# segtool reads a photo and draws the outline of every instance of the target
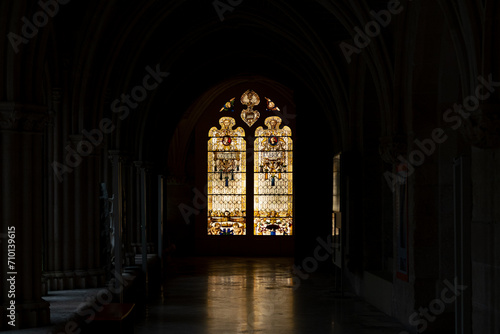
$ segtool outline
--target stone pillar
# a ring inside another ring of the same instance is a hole
[[[134,163],[135,167],[135,202],[134,200],[135,206],[135,224],[134,228],[135,234],[134,232],[135,239],[134,237],[135,253],[137,254],[141,254],[141,248],[140,246],[142,241],[142,237],[141,235],[142,231],[141,226],[142,217],[141,186],[141,168],[142,162],[136,161]]]
[[[48,173],[48,181],[47,186],[48,198],[48,207],[47,205],[48,215],[47,228],[45,241],[46,253],[46,264],[44,270],[44,274],[47,284],[47,291],[61,289],[63,285],[62,258],[63,250],[62,246],[63,238],[62,234],[63,228],[63,207],[62,203],[63,193],[62,182],[51,168]],[[54,162],[59,162],[64,163],[64,154],[60,146],[63,130],[62,118],[57,116],[61,111],[61,88],[54,88],[52,96],[52,107],[54,116],[49,124],[49,130],[47,134],[47,141],[48,145],[47,154],[50,166]]]
[[[47,197],[45,204],[46,227],[44,231],[44,265],[42,277],[43,277],[43,289],[42,294],[45,295],[47,294],[51,284],[50,278],[44,274],[48,271],[54,271],[54,258],[57,256],[54,248],[55,222],[56,217],[55,194],[57,190],[54,173],[49,169],[45,186]],[[54,117],[55,113],[55,109],[59,107],[60,97],[60,89],[54,89],[52,99],[52,108],[50,120],[47,127],[46,139],[47,147],[47,155],[50,164],[55,157],[55,147],[54,147],[56,127]]]
[[[124,159],[123,168],[123,187],[124,191],[123,198],[124,207],[123,218],[123,230],[124,234],[123,237],[125,256],[125,265],[135,265],[135,251],[133,247],[134,239],[134,232],[135,222],[134,209],[135,209],[134,202],[135,179],[134,177],[135,167],[129,158]]]
[[[73,179],[74,188],[68,190],[72,193],[73,211],[68,213],[72,218],[66,222],[72,221],[74,227],[70,233],[73,233],[71,240],[73,241],[70,247],[64,248],[68,251],[71,247],[73,250],[72,267],[66,266],[66,278],[70,283],[69,288],[85,288],[85,269],[87,265],[86,261],[87,257],[83,248],[88,244],[87,235],[83,225],[84,215],[87,211],[83,206],[87,203],[82,199],[86,199],[86,187],[83,185],[88,183],[87,174],[86,172],[88,163],[87,157],[82,157],[80,165],[73,169],[73,175],[69,178]],[[71,147],[77,152],[79,143],[83,141],[83,135],[70,135]]]
[[[163,214],[164,208],[163,204],[164,198],[164,178],[162,175],[158,175],[158,238],[157,253],[160,259],[162,259],[163,243]]]
[[[88,244],[83,246],[86,251],[87,263],[87,272],[86,287],[90,287],[94,288],[102,286],[104,282],[105,271],[101,268],[100,257],[100,245],[99,241],[100,237],[100,216],[99,195],[100,191],[99,186],[99,175],[100,153],[94,152],[93,154],[87,157],[88,161],[88,177],[86,185],[87,189],[86,196],[87,210],[86,208],[85,232],[87,236]]]
[[[136,168],[133,162],[129,161],[127,172],[127,186],[128,190],[127,195],[127,222],[129,238],[129,249],[130,255],[131,265],[135,264],[135,260],[137,237],[137,231],[139,223],[137,211],[138,204],[137,201],[137,193],[138,189],[137,187]]]
[[[122,196],[123,194],[122,166],[123,160],[123,156],[122,152],[110,150],[109,153],[109,157],[112,163],[112,171],[113,213],[114,245],[114,276],[117,277],[122,275],[123,271],[122,265],[123,257],[122,247],[123,237],[123,206],[122,208],[123,200]],[[121,279],[114,279],[114,286],[117,291],[121,291]],[[120,302],[122,302],[123,296],[122,291],[120,294]]]
[[[145,163],[136,160],[135,165],[139,169],[138,178],[138,186],[140,198],[140,223],[141,229],[140,233],[141,237],[142,271],[146,274],[146,282],[147,280],[147,230],[147,204],[146,173],[147,169]]]
[[[43,206],[43,183],[42,166],[43,138],[42,133],[48,119],[48,113],[46,108],[32,105],[22,105],[14,103],[0,103],[0,127],[1,159],[0,164],[2,172],[0,200],[4,207],[2,206],[0,255],[2,259],[1,278],[1,291],[0,326],[1,330],[43,326],[50,324],[50,315],[49,304],[42,299],[42,246]],[[8,263],[7,234],[9,228],[15,231],[15,255],[11,263]],[[15,301],[15,311],[6,310]],[[15,278],[15,285],[8,283],[7,278]],[[11,314],[15,314],[15,319],[6,318]]]
[[[62,266],[63,276],[61,289],[75,289],[73,272],[74,274],[75,232],[75,223],[74,219],[75,215],[75,171],[66,177],[62,182],[63,192],[63,196],[61,200],[63,214],[62,225],[63,248],[62,257]],[[65,148],[70,148],[75,149],[75,143],[71,139],[71,135],[68,136],[65,142]],[[77,170],[82,166],[78,166],[74,168]]]
[[[398,157],[406,157],[408,150],[408,141],[406,136],[400,135],[393,135],[380,138],[379,153],[382,159],[387,165],[387,171],[384,172],[384,182],[381,186],[389,188],[392,195],[388,200],[392,205],[393,249],[394,260],[392,265],[393,277],[393,289],[394,297],[392,303],[393,315],[402,322],[407,323],[408,315],[413,312],[415,301],[415,290],[413,280],[407,281],[397,278],[398,262],[398,231],[399,219],[397,216],[398,211],[397,206],[398,202],[397,197],[398,193],[397,189],[400,185],[401,180],[397,168],[402,162]],[[413,258],[413,251],[410,246],[407,262],[410,276],[414,275],[412,266]],[[412,244],[410,241],[412,237],[411,233],[408,234],[408,245]],[[388,192],[382,192],[383,194]]]
[[[88,154],[82,154],[77,158],[71,158],[74,164],[70,162],[71,172],[66,172],[62,178],[58,178],[51,167],[49,171],[50,188],[48,186],[48,195],[52,200],[52,205],[47,208],[51,214],[52,220],[47,221],[46,241],[47,254],[44,278],[47,282],[48,291],[80,288],[97,287],[104,283],[104,271],[99,268],[99,243],[94,241],[99,240],[98,170],[99,160],[97,153],[93,152]],[[55,131],[51,140],[64,143],[64,151],[62,155],[55,154],[48,157],[53,161],[67,165],[69,152],[83,152],[91,146],[85,144],[86,140],[81,134],[63,136],[60,125],[53,128],[59,128],[60,132]],[[50,143],[55,146],[52,152],[57,152],[61,149],[54,143]],[[64,137],[70,139],[64,142]]]
[[[500,282],[500,224],[500,210],[498,204],[500,200],[500,150],[500,105],[481,105],[480,110],[471,114],[470,121],[466,122],[465,132],[466,137],[473,146],[471,154],[472,206],[471,237],[471,254],[472,286],[470,291],[472,300],[472,333],[498,333],[500,329],[500,288],[498,282]],[[469,291],[465,290],[464,294]]]
[[[455,274],[458,284],[470,286],[471,282],[471,223],[471,214],[472,202],[471,181],[470,156],[462,156],[454,160],[454,237],[455,241],[454,250],[454,264]],[[471,333],[471,289],[466,289],[459,294],[454,302],[455,316],[455,323],[456,333]]]

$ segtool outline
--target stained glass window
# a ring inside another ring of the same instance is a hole
[[[292,166],[293,162],[291,130],[287,125],[280,129],[281,118],[275,116],[266,118],[265,123],[267,129],[260,127],[256,129],[254,145],[254,235],[292,235],[293,207],[293,197]]]
[[[333,182],[332,205],[332,235],[337,236],[340,234],[340,222],[336,216],[340,214],[340,154],[337,154],[333,160]]]
[[[246,235],[246,150],[245,131],[240,127],[233,129],[236,119],[229,117],[222,117],[219,121],[221,128],[212,127],[209,132],[208,149],[208,235]]]
[[[333,252],[332,257],[333,261],[337,266],[341,268],[342,264],[341,251],[341,222],[342,220],[340,208],[340,197],[341,185],[340,181],[341,163],[341,155],[340,153],[334,156],[333,163],[333,181],[332,204],[332,230]]]

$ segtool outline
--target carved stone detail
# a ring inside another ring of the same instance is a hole
[[[48,123],[49,117],[48,109],[46,107],[33,105],[25,105],[14,103],[4,103],[0,103],[0,130],[24,131],[31,132],[42,132],[44,128]]]
[[[54,103],[60,103],[62,100],[62,89],[60,88],[53,88],[52,93],[52,98]]]
[[[405,156],[407,152],[407,142],[406,137],[400,135],[391,136],[381,137],[379,147],[379,153],[383,161],[390,164],[397,164],[401,162],[397,159],[400,155]]]
[[[165,178],[165,180],[166,184],[171,185],[185,185],[186,183],[186,177],[184,176],[170,175]]]
[[[108,157],[111,161],[113,165],[114,161],[114,157],[118,157],[117,162],[124,164],[129,163],[131,160],[130,155],[127,153],[123,151],[115,150],[108,150]]]
[[[461,131],[470,144],[476,147],[485,149],[494,148],[500,148],[500,104],[484,104],[476,111],[471,113],[469,117],[464,120],[464,124],[461,128]]]
[[[146,173],[150,172],[153,167],[153,164],[149,162],[138,161],[134,161],[134,163],[135,167],[139,170],[144,169],[144,170]]]

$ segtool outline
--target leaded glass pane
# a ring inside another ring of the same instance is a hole
[[[291,130],[287,125],[280,129],[281,118],[275,116],[265,119],[266,130],[262,127],[257,128],[255,133],[254,150],[254,231],[255,235],[292,235],[293,227],[293,191],[292,166],[293,165]]]
[[[209,132],[208,149],[208,184],[207,188],[208,194],[208,235],[246,235],[246,142],[244,138],[245,134],[244,130],[240,127],[234,130],[235,120],[230,117],[222,117],[219,121],[221,128],[212,127]]]

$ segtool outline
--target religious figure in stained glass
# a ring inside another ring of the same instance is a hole
[[[282,120],[276,116],[266,118],[265,123],[267,129],[260,127],[256,129],[254,147],[254,231],[255,235],[292,235],[293,208],[293,197],[292,164],[293,164],[291,130],[288,126],[280,127]]]
[[[245,131],[240,127],[233,129],[236,123],[233,117],[222,117],[219,121],[221,128],[212,127],[209,132],[208,149],[208,235],[246,235],[246,150]]]

